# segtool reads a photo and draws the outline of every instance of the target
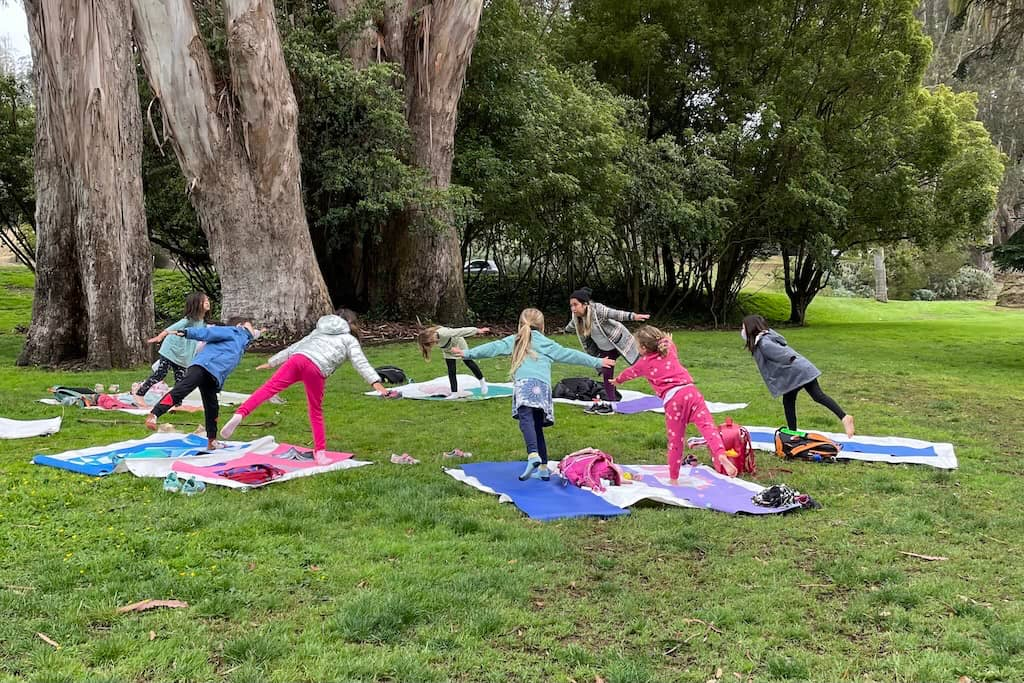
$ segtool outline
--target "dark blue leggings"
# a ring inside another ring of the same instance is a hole
[[[543,430],[545,419],[545,411],[540,408],[520,406],[517,412],[518,423],[526,445],[527,454],[536,453],[540,456],[542,463],[547,464],[548,456]]]

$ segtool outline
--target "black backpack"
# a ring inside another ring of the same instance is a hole
[[[403,384],[407,382],[407,377],[403,370],[394,366],[384,366],[374,369],[381,378],[383,383],[388,384]]]
[[[588,378],[566,378],[557,383],[552,393],[554,398],[589,401],[596,398],[600,400],[610,400],[604,394],[604,389],[602,384]],[[615,390],[616,395],[612,400],[621,400],[621,395]]]

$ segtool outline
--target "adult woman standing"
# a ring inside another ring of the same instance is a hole
[[[585,351],[589,354],[596,357],[616,359],[622,357],[631,365],[636,362],[640,355],[636,340],[621,321],[647,321],[651,315],[617,310],[591,300],[591,289],[584,287],[573,292],[569,299],[571,314],[570,320],[564,331],[568,333],[575,331]],[[614,375],[614,366],[603,368],[600,372],[603,379],[604,391],[607,400],[614,401],[617,395],[612,382]],[[612,412],[606,409],[597,412]]]

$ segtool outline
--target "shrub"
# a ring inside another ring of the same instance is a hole
[[[937,298],[935,292],[929,289],[918,289],[913,291],[911,297],[913,300],[924,301],[933,301]]]
[[[962,266],[954,276],[941,285],[937,293],[940,299],[968,299],[981,300],[991,298],[995,291],[995,283],[993,277],[984,271],[971,266]]]

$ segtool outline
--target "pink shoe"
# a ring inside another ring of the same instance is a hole
[[[402,453],[401,455],[396,454],[392,454],[390,458],[391,463],[396,464],[402,464],[413,465],[418,464],[421,462],[406,453]]]
[[[457,448],[445,453],[444,452],[443,457],[448,458],[470,458],[474,454],[467,452],[465,452]]]

